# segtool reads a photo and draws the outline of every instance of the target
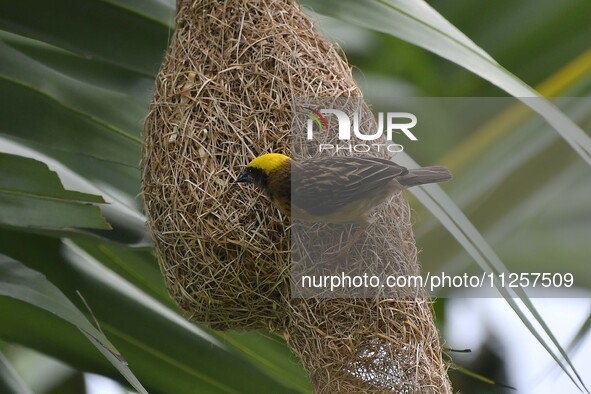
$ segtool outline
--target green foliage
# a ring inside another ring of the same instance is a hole
[[[67,362],[81,370],[103,374],[139,388],[135,375],[150,393],[309,392],[307,377],[281,339],[258,333],[216,333],[186,323],[166,293],[141,212],[139,162],[142,125],[156,72],[170,36],[174,9],[172,1],[0,0],[0,251],[0,313],[5,317],[0,327],[0,338],[35,349]],[[420,197],[443,222],[454,221],[458,232],[449,232],[417,205],[417,239],[424,250],[420,257],[427,271],[437,262],[458,271],[475,270],[480,255],[488,268],[502,262],[530,270],[531,261],[549,268],[559,255],[573,261],[589,261],[581,234],[589,226],[585,196],[589,196],[588,165],[591,141],[576,123],[588,129],[591,112],[584,101],[575,99],[560,102],[524,101],[545,118],[545,122],[530,113],[516,117],[512,109],[490,107],[491,126],[482,125],[479,118],[434,139],[432,144],[410,150],[416,161],[450,165],[456,180],[446,188],[454,202],[439,191]],[[339,18],[340,22],[320,17],[320,29],[341,33],[346,54],[360,72],[359,79],[367,97],[378,108],[384,99],[402,92],[418,96],[493,95],[535,96],[536,92],[525,83],[538,84],[545,95],[584,96],[591,92],[591,56],[588,51],[591,4],[586,0],[503,2],[448,0],[432,2],[445,19],[425,3],[412,0],[316,1],[305,1],[314,11]],[[0,388],[22,386],[5,359],[0,358]],[[564,369],[572,372],[546,326],[547,339],[541,339]],[[556,237],[555,221],[572,237]],[[580,285],[591,287],[581,264],[576,278],[587,278]],[[357,30],[342,21],[380,32]],[[469,240],[459,246],[451,235]],[[573,190],[567,197],[559,193],[566,188]],[[419,48],[427,48],[453,64]],[[522,314],[525,326],[535,324]],[[480,111],[476,104],[464,113]]]

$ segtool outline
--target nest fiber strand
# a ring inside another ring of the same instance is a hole
[[[358,392],[451,393],[429,303],[426,299],[344,299],[292,298],[290,294],[290,252],[289,223],[254,188],[238,187],[232,183],[240,169],[257,155],[272,151],[289,153],[293,97],[348,97],[361,96],[350,69],[335,48],[314,31],[312,24],[295,2],[286,0],[179,0],[176,30],[157,79],[156,88],[145,125],[142,165],[144,198],[149,227],[154,237],[159,260],[170,294],[189,319],[217,329],[269,329],[284,336],[309,373],[316,393]],[[397,246],[388,257],[397,272],[416,273],[418,268],[408,206],[400,194],[383,206],[379,213],[390,219],[375,224],[372,230],[386,236],[388,244]]]

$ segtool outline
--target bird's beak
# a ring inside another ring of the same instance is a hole
[[[243,170],[238,176],[236,180],[235,179],[235,183],[251,183],[254,181],[253,180],[249,172],[245,170]]]

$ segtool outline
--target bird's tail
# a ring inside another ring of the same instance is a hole
[[[410,169],[408,174],[396,178],[399,183],[406,188],[424,184],[442,182],[450,180],[452,176],[450,172],[446,167],[436,166],[430,166],[417,169]]]

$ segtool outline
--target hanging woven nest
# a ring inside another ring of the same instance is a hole
[[[290,248],[289,219],[282,217],[254,188],[240,187],[232,183],[239,171],[255,156],[269,152],[290,153],[294,97],[362,97],[348,66],[334,47],[322,38],[294,0],[177,0],[176,29],[157,79],[155,92],[145,124],[142,162],[145,208],[160,264],[170,294],[189,320],[218,329],[267,329],[285,336],[289,345],[309,372],[315,393],[362,392],[451,393],[429,301],[421,294],[413,298],[292,298],[290,283]],[[370,228],[367,239],[382,243],[383,255],[375,258],[389,262],[389,272],[409,274],[419,273],[408,205],[401,194],[379,208],[379,220]]]

